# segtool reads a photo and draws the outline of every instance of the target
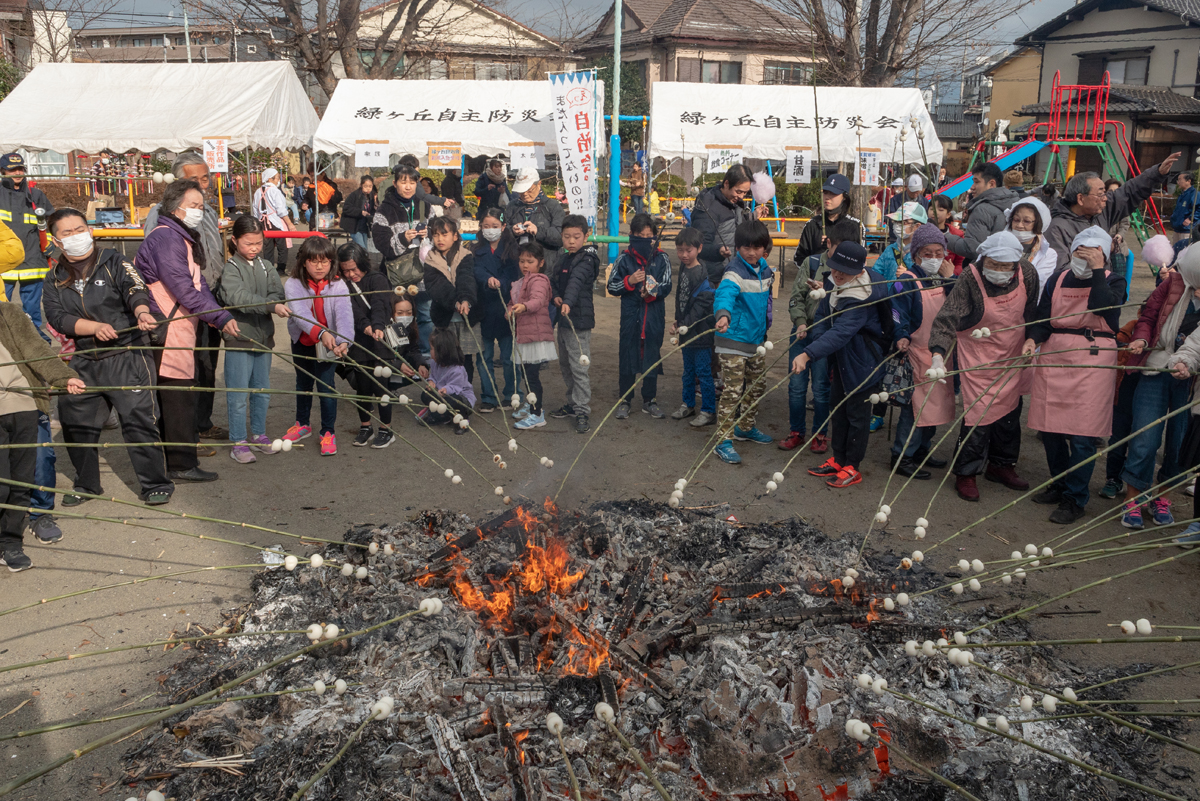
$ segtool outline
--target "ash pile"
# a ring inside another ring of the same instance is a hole
[[[891,745],[982,799],[1139,798],[1144,796],[1007,739],[859,684],[858,674],[885,677],[889,686],[966,719],[1006,713],[1015,734],[1046,748],[1155,786],[1171,786],[1146,738],[1088,717],[1024,723],[1045,713],[1020,711],[1022,688],[977,668],[953,665],[944,657],[907,656],[904,645],[986,624],[990,612],[982,603],[955,605],[947,592],[916,596],[910,605],[885,612],[883,598],[940,586],[947,579],[921,565],[901,572],[892,557],[865,557],[850,589],[838,579],[855,560],[861,532],[833,540],[800,519],[750,526],[723,517],[729,510],[685,511],[637,501],[600,504],[583,515],[535,505],[515,508],[483,524],[446,512],[425,512],[406,523],[347,531],[345,541],[376,548],[328,546],[324,558],[368,567],[366,578],[346,577],[334,566],[266,569],[255,579],[256,600],[229,617],[246,632],[305,629],[315,622],[355,632],[398,616],[432,595],[445,601],[441,615],[406,620],[314,651],[264,673],[228,695],[294,692],[200,707],[175,717],[123,757],[129,783],[189,801],[288,798],[336,754],[382,696],[395,698],[395,712],[370,724],[306,798],[531,801],[574,797],[558,740],[544,725],[550,711],[563,718],[562,743],[585,800],[646,801],[662,797],[592,710],[602,701],[614,707],[617,727],[634,746],[672,799],[940,799],[958,796],[891,752]],[[182,702],[303,646],[302,634],[240,637],[198,647],[164,682],[171,703]],[[1084,686],[1112,676],[1084,673],[1044,649],[978,650],[977,661],[1041,687]],[[879,738],[863,744],[845,735],[849,718],[869,722]],[[983,639],[1024,640],[1024,626],[1007,623]],[[1138,723],[1169,734],[1176,724],[1138,719]],[[351,686],[341,696],[332,689],[340,678]]]

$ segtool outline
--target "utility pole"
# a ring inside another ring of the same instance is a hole
[[[183,12],[184,32],[185,44],[188,64],[192,63],[190,34],[189,29],[189,21],[186,0],[181,3]]]
[[[609,236],[619,236],[620,182],[621,168],[621,143],[619,131],[621,72],[621,50],[623,19],[623,9],[622,0],[614,0],[614,36],[612,100],[610,148],[610,162],[608,218]],[[616,243],[610,243],[608,249],[609,262],[615,262],[618,250]]]

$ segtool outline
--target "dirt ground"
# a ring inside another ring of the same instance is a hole
[[[560,495],[558,486],[588,438],[573,431],[573,420],[549,420],[546,427],[520,435],[520,442],[556,461],[548,470],[524,447],[501,473],[475,436],[448,437],[485,477],[484,481],[436,437],[397,409],[397,431],[422,450],[463,474],[464,484],[455,487],[415,449],[400,441],[384,452],[350,447],[358,419],[348,403],[342,403],[337,426],[340,454],[321,459],[313,438],[302,451],[264,456],[248,467],[231,462],[224,449],[201,464],[222,474],[215,484],[181,485],[167,510],[251,523],[301,535],[339,540],[349,525],[397,520],[425,508],[444,507],[481,518],[501,509],[492,485],[535,500],[557,495],[560,506],[582,508],[598,500],[634,497],[665,501],[678,477],[708,451],[711,428],[699,430],[669,419],[653,420],[635,409],[627,421],[608,420],[583,453]],[[82,593],[67,600],[37,606],[0,618],[0,666],[150,642],[198,625],[217,626],[222,613],[248,600],[253,567],[205,572],[92,593],[86,591],[130,579],[217,566],[260,564],[260,546],[296,544],[284,537],[94,500],[77,511],[114,519],[108,522],[60,519],[66,538],[52,547],[25,540],[36,569],[18,575],[0,571],[0,607],[7,609],[65,593]],[[792,457],[773,446],[740,443],[743,465],[727,466],[710,457],[687,489],[686,506],[730,503],[732,514],[745,521],[773,521],[799,514],[832,535],[860,538],[879,503],[888,472],[890,426],[874,435],[860,486],[834,491],[804,471],[824,458],[800,453],[777,494],[763,496],[764,483]],[[0,734],[158,705],[158,682],[179,655],[159,647],[0,673]],[[1200,601],[1200,567],[1193,555],[1048,605],[1031,623],[1038,638],[1114,635],[1105,624],[1143,617],[1160,624],[1193,624]],[[1050,509],[1025,502],[935,550],[933,544],[1011,501],[1017,494],[990,482],[981,482],[982,502],[970,505],[956,498],[951,484],[941,487],[930,515],[930,535],[922,544],[932,566],[949,571],[959,558],[1002,559],[1027,542],[1042,543],[1063,530],[1045,521]],[[137,738],[86,755],[15,793],[22,799],[122,798],[151,788],[112,787],[120,780],[119,757]],[[961,604],[1016,609],[1025,601],[1044,598],[1183,551],[1167,549],[1038,574],[1025,586],[1001,587],[963,596]],[[122,721],[0,742],[0,782],[27,772],[126,724]],[[592,355],[594,431],[616,399],[618,301],[599,297]],[[934,481],[916,482],[892,504],[894,524],[867,543],[872,550],[905,555],[916,546],[909,525],[921,514],[945,471],[935,471]],[[1073,647],[1068,654],[1082,665],[1148,663],[1175,664],[1197,660],[1195,644]],[[1196,698],[1199,674],[1195,669],[1159,676],[1131,689],[1131,698]],[[105,492],[126,501],[136,501],[136,483],[124,452],[102,451]],[[786,384],[765,398],[758,425],[778,441],[788,434]],[[768,387],[786,376],[786,289],[775,303],[776,362],[769,372]],[[1019,469],[1033,483],[1049,477],[1044,454],[1034,433],[1026,430]],[[661,406],[668,413],[679,404],[681,363],[677,354],[668,359],[658,387]],[[498,451],[510,435],[503,417],[476,415],[474,427]],[[293,420],[293,398],[275,396],[271,402],[268,431],[279,437]],[[1115,521],[1101,524],[1088,540],[1123,534],[1135,542],[1162,535],[1158,531],[1128,532]],[[548,409],[563,403],[562,380],[555,369],[545,371]],[[290,389],[295,374],[283,359],[275,358],[272,386]],[[1144,297],[1154,284],[1142,264],[1133,297]],[[60,448],[58,486],[69,487],[70,463]],[[1177,518],[1190,517],[1191,498],[1175,494]],[[1093,497],[1088,515],[1110,511],[1116,503]],[[225,426],[225,403],[219,395],[214,420]],[[174,533],[224,537],[249,547]],[[1095,472],[1093,492],[1103,484],[1103,467]],[[134,527],[135,522],[164,527],[171,532]],[[785,288],[795,274],[788,254]],[[953,435],[938,451],[949,457]],[[276,342],[287,342],[281,325]]]

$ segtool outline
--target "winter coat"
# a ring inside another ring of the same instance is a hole
[[[393,295],[386,277],[380,271],[372,270],[365,274],[359,283],[353,285],[345,278],[349,292],[354,324],[356,348],[351,350],[352,359],[365,363],[372,357],[382,354],[386,349],[372,336],[365,333],[365,329],[369,327],[375,330],[382,330],[391,322],[392,302]]]
[[[599,274],[600,260],[596,247],[589,244],[574,253],[565,252],[551,275],[551,282],[554,295],[570,308],[570,323],[576,331],[590,330],[595,327],[593,288]]]
[[[481,219],[488,209],[499,207],[501,195],[508,193],[507,180],[498,181],[486,170],[478,177],[472,194],[479,198],[479,207],[478,218]]]
[[[521,344],[554,341],[553,327],[550,320],[549,311],[552,290],[549,277],[542,273],[530,273],[512,285],[512,305],[523,304],[527,307],[525,311],[515,317],[516,343]]]
[[[453,200],[460,208],[464,205],[463,188],[460,178],[448,172],[447,172],[440,186],[439,190],[443,198]]]
[[[1186,287],[1184,279],[1177,271],[1173,271],[1148,297],[1134,327],[1131,341],[1140,339],[1148,343],[1142,354],[1131,357],[1130,363],[1135,366],[1142,364],[1149,352],[1157,348],[1163,327],[1177,303],[1184,297]]]
[[[0,302],[0,340],[13,362],[24,362],[15,365],[28,384],[39,412],[47,415],[50,410],[50,400],[46,385],[63,389],[71,378],[78,378],[78,374],[68,366],[42,338],[29,317],[24,312],[20,304]]]
[[[1159,164],[1146,169],[1137,176],[1128,180],[1114,192],[1108,193],[1108,202],[1102,212],[1089,218],[1074,213],[1060,197],[1051,207],[1051,224],[1044,233],[1050,247],[1054,249],[1058,257],[1057,267],[1061,267],[1069,262],[1071,255],[1071,244],[1075,237],[1086,228],[1096,225],[1107,231],[1126,218],[1151,196],[1154,189],[1167,179],[1159,170]],[[1124,264],[1116,265],[1116,271],[1124,272]]]
[[[224,241],[220,232],[219,223],[220,216],[209,204],[205,203],[204,214],[198,229],[204,254],[204,262],[200,265],[202,274],[211,288],[220,281],[225,261],[225,252]],[[144,225],[144,232],[147,237],[159,223],[159,205],[154,205],[148,213]]]
[[[25,191],[11,188],[11,178],[5,178],[0,189],[0,217],[4,222],[21,241],[23,245],[23,261],[20,266],[5,277],[10,281],[30,281],[43,280],[48,268],[47,259],[42,250],[35,209],[39,207],[48,207],[47,214],[53,211],[46,200],[45,206],[38,206],[38,201],[30,198],[44,195],[36,188]],[[24,181],[21,186],[28,187],[28,181]]]
[[[406,201],[401,199],[394,187],[389,187],[385,192],[383,201],[378,204],[372,221],[371,234],[373,244],[381,252],[384,262],[400,258],[418,250],[422,239],[417,237],[410,244],[403,233],[424,220],[419,214],[418,205],[415,197]]]
[[[1020,197],[1014,190],[998,186],[986,190],[971,200],[966,208],[969,217],[962,237],[954,236],[947,236],[947,244],[950,251],[970,261],[974,261],[977,248],[988,236],[1004,229],[1007,224],[1004,212],[1012,206]]]
[[[317,200],[316,189],[319,184],[324,183],[334,188],[334,193],[328,201],[320,204],[320,209],[321,213],[332,212],[336,212],[338,206],[343,200],[343,194],[333,181],[322,174],[315,183],[306,190],[304,196],[304,202],[308,204],[310,210],[317,210]]]
[[[715,292],[708,279],[707,268],[699,262],[688,269],[681,266],[675,297],[675,321],[678,326],[687,326],[688,332],[679,335],[680,342],[686,342],[684,350],[711,350],[714,346],[714,329],[713,308]]]
[[[869,282],[873,283],[870,296],[861,301],[844,298],[838,302],[837,313],[834,317],[827,297],[820,301],[817,313],[817,322],[809,331],[804,350],[813,362],[832,356],[834,369],[838,370],[842,385],[848,392],[865,390],[878,384],[882,377],[881,364],[892,343],[883,341],[884,335],[878,306],[888,299],[888,289],[880,275],[868,268]],[[833,291],[832,281],[827,279],[826,290]]]
[[[81,295],[73,284],[69,267],[60,260],[53,263],[44,283],[42,299],[46,320],[56,331],[75,340],[77,352],[98,348],[117,348],[144,344],[144,334],[138,330],[128,330],[138,325],[133,310],[139,306],[150,306],[148,291],[142,277],[129,261],[118,251],[96,248],[95,264],[87,278]],[[107,323],[119,332],[117,339],[101,342],[90,336],[76,336],[74,327],[79,320]],[[81,358],[103,358],[121,352],[112,350],[89,356],[81,354]]]
[[[911,254],[905,252],[901,244],[893,242],[885,247],[872,268],[882,276],[884,280],[891,281],[897,277],[899,270],[899,263],[903,262],[907,267],[913,264]],[[903,253],[903,258],[900,257],[899,253]]]
[[[363,233],[370,233],[378,197],[376,190],[365,194],[361,188],[354,191],[348,196],[343,204],[341,217],[339,223],[340,228],[348,234]]]
[[[1189,227],[1184,224],[1186,220],[1195,221],[1196,193],[1195,186],[1191,186],[1181,194],[1176,201],[1170,220],[1172,227],[1178,232],[1187,232]]]
[[[836,220],[829,220],[829,212],[825,212],[824,226],[820,216],[810,218],[802,230],[797,247],[793,255],[793,260],[798,266],[803,265],[807,258],[825,252],[824,237],[831,237],[839,241],[852,241],[859,244],[864,243],[865,229],[860,219],[846,214],[839,214]]]
[[[793,327],[803,324],[807,326],[815,323],[815,316],[819,301],[813,299],[806,281],[810,278],[824,282],[830,270],[827,264],[827,253],[809,257],[805,266],[798,266],[797,275],[789,299],[788,311]]]
[[[274,265],[259,256],[250,264],[236,252],[224,266],[218,296],[222,305],[244,307],[229,310],[239,326],[240,336],[236,337],[223,332],[222,337],[228,347],[242,346],[249,348],[274,348],[275,319],[271,312],[275,305],[283,303],[285,296],[282,283]],[[260,304],[256,307],[246,307],[247,304]]]
[[[448,327],[456,313],[457,304],[466,300],[471,306],[468,321],[472,325],[479,321],[481,315],[477,307],[478,289],[474,272],[474,258],[461,241],[451,263],[447,265],[445,258],[435,250],[430,252],[424,265],[424,286],[432,301],[430,316],[435,327]],[[453,276],[453,280],[439,267],[443,267]]]
[[[478,317],[481,327],[481,334],[485,341],[508,339],[513,335],[505,315],[513,283],[521,279],[521,274],[518,266],[515,241],[507,234],[496,243],[495,251],[486,240],[480,240],[474,251],[474,274],[477,286],[477,299]],[[488,278],[496,278],[500,283],[499,291],[488,286]]]
[[[751,265],[744,260],[739,253],[735,253],[715,292],[714,302],[715,322],[728,317],[730,325],[724,334],[716,333],[714,344],[716,348],[739,352],[747,356],[753,355],[758,346],[762,344],[773,321],[771,291],[774,273],[763,258],[755,265]]]
[[[700,192],[694,203],[691,215],[691,227],[700,232],[703,238],[699,259],[707,268],[710,282],[720,282],[725,269],[727,259],[720,254],[721,247],[726,247],[731,253],[735,252],[734,237],[737,226],[749,216],[743,204],[735,204],[727,200],[717,185]]]
[[[905,255],[905,271],[887,285],[894,327],[893,340],[910,339],[913,332],[920,328],[923,321],[923,306],[920,292],[916,291],[922,286],[932,286],[924,270],[919,266],[911,263],[911,256]]]
[[[418,370],[422,366],[428,367],[425,357],[421,350],[419,332],[415,318],[405,329],[390,319],[388,325],[392,327],[401,341],[394,349],[386,340],[380,345],[380,351],[383,355],[383,361],[391,367],[397,380],[401,382],[408,380],[402,376],[401,365],[406,364],[414,370]]]
[[[284,284],[284,292],[291,315],[287,320],[287,326],[292,343],[299,342],[301,335],[307,333],[316,340],[322,332],[318,328],[311,288],[306,281],[296,278],[289,278]],[[320,294],[323,299],[323,309],[327,324],[325,329],[335,336],[335,344],[352,343],[355,338],[354,319],[346,282],[343,278],[329,283]]]
[[[188,259],[188,243],[195,244],[193,236],[175,216],[167,215],[159,217],[159,225],[145,238],[135,257],[135,266],[148,285],[161,282],[179,304],[178,315],[200,314],[202,320],[216,328],[222,328],[232,317],[231,313],[221,308],[201,273],[200,288],[196,289],[190,273]],[[159,309],[152,294],[149,299],[150,310],[167,316],[173,309]]]
[[[518,196],[514,196],[504,211],[507,226],[530,221],[537,227],[537,233],[532,238],[545,249],[545,272],[550,273],[556,266],[562,245],[562,225],[566,215],[562,203],[556,199],[548,197],[542,191],[532,203],[527,203]],[[518,235],[518,242],[522,243],[528,236]]]
[[[608,293],[621,298],[621,311],[619,341],[619,373],[626,375],[636,375],[644,371],[643,358],[647,351],[657,351],[661,346],[665,330],[665,306],[662,301],[669,295],[672,284],[672,274],[669,258],[661,250],[656,252],[648,265],[640,263],[637,257],[627,250],[620,257],[610,274],[608,285]],[[643,297],[641,291],[643,284],[630,284],[627,277],[644,268],[647,276],[654,278],[656,285],[654,291]]]

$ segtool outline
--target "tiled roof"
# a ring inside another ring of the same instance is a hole
[[[1084,0],[1070,7],[1063,13],[1017,39],[1016,45],[1027,45],[1045,42],[1050,35],[1071,22],[1077,21],[1098,8],[1104,0]],[[1200,0],[1138,0],[1138,5],[1180,17],[1189,22],[1200,22]]]
[[[934,126],[939,138],[943,140],[975,140],[980,136],[981,111],[969,111],[967,107],[961,104],[940,103],[936,108],[934,114]]]
[[[1170,115],[1200,116],[1200,100],[1173,92],[1167,87],[1113,85],[1110,91],[1108,109],[1108,114],[1142,113]],[[1024,106],[1019,112],[1021,116],[1046,115],[1050,113],[1051,102],[1046,102]]]
[[[703,39],[760,43],[787,38],[805,26],[801,20],[784,15],[753,0],[625,0],[624,4],[645,26],[643,30],[624,30],[622,34],[623,46],[631,46],[664,39]],[[603,32],[611,16],[611,9],[601,21],[594,33],[581,43],[584,48],[611,42],[612,36]]]

